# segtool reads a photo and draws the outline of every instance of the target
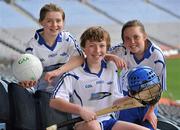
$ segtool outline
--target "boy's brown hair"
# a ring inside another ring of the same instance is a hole
[[[91,41],[95,41],[100,42],[104,40],[106,41],[107,50],[109,49],[111,40],[110,37],[109,33],[104,29],[100,26],[94,26],[92,27],[91,27],[84,31],[85,32],[81,35],[80,40],[81,40],[80,44],[82,48],[84,48],[87,40]]]
[[[62,13],[63,22],[65,19],[65,14],[63,9],[54,4],[50,3],[51,4],[47,4],[42,7],[40,11],[40,12],[39,16],[40,14],[39,19],[40,22],[43,21],[46,16],[46,15],[48,12],[52,12],[53,11]]]

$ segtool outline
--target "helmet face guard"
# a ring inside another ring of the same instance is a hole
[[[137,94],[131,95],[129,96],[133,98],[134,98],[142,104],[145,105],[153,105],[157,103],[161,97],[162,90],[160,84],[156,84],[151,86],[150,86],[146,88],[141,91],[136,93]]]
[[[128,86],[129,96],[135,98],[143,104],[145,105],[148,104],[156,104],[159,100],[161,96],[162,89],[160,83],[160,81],[157,75],[156,74],[150,67],[146,66],[141,66],[134,68],[131,70],[129,72],[127,76],[128,80]],[[141,92],[142,91],[148,91],[150,98],[146,99],[145,99],[143,95],[141,95],[137,94]],[[156,92],[154,92],[154,89],[156,89]],[[157,88],[154,88],[155,87]]]

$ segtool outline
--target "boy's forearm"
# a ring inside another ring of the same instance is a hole
[[[81,107],[82,106],[80,106],[76,104],[74,104],[59,98],[55,98],[57,99],[51,99],[49,104],[50,106],[51,107],[60,111],[69,113],[74,114],[75,114],[79,115]]]

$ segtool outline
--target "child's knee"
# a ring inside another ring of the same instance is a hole
[[[99,122],[97,120],[93,120],[93,121],[81,123],[76,125],[75,128],[75,130],[101,130],[101,128]]]

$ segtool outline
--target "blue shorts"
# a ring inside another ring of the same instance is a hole
[[[101,130],[111,130],[114,125],[117,121],[116,119],[112,118],[110,118],[110,119],[102,121],[101,123],[100,121]]]
[[[154,130],[152,126],[147,120],[145,121],[143,121],[143,119],[146,113],[149,108],[149,106],[145,106],[147,107],[132,108],[132,109],[121,110],[118,114],[118,120],[126,121],[129,122],[138,124],[142,126],[144,126],[150,129],[150,130]],[[156,106],[154,111],[157,117],[158,110]]]

